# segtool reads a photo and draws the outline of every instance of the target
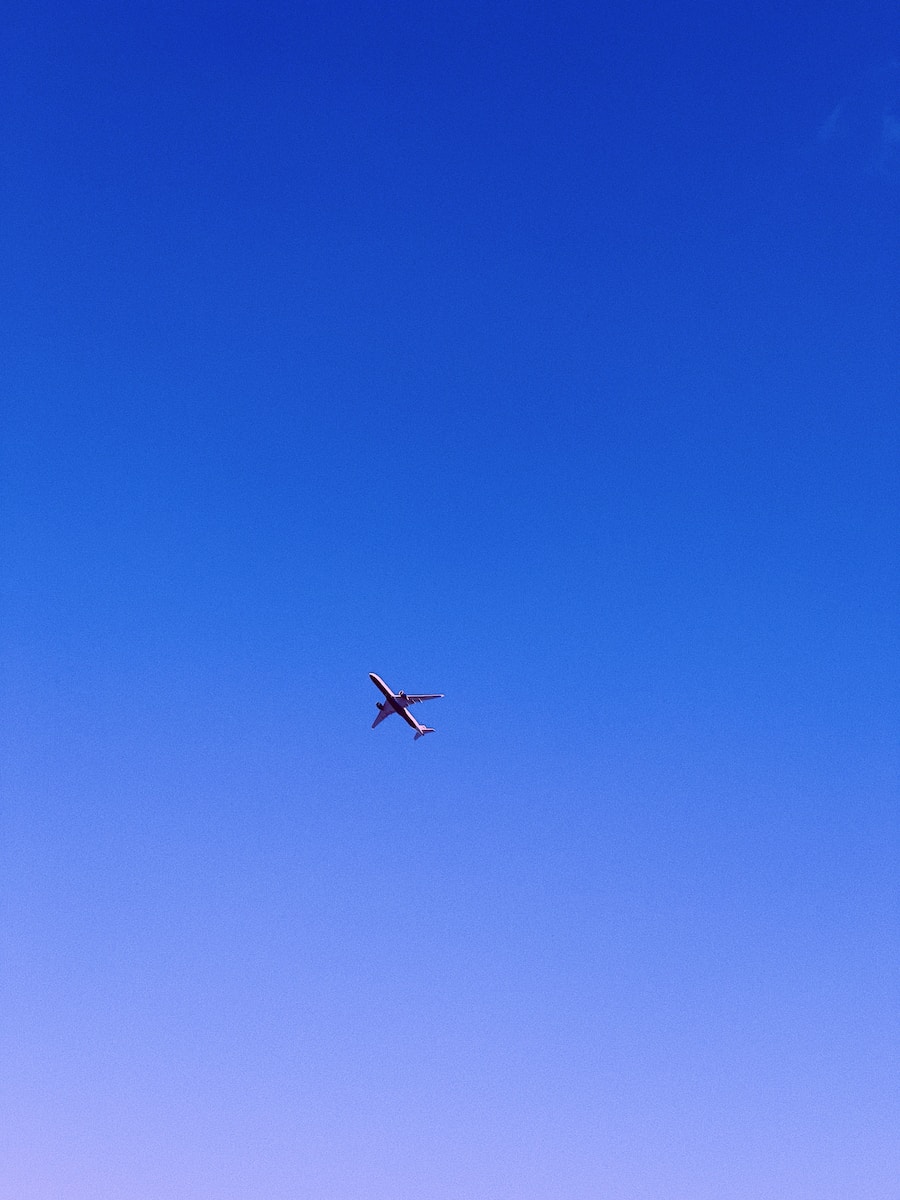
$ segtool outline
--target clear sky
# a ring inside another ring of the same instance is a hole
[[[30,3],[6,10],[0,55],[2,308],[2,971],[0,977],[0,1194],[22,1200],[895,1200],[900,1176],[897,667],[900,338],[900,13],[889,4],[537,3]],[[438,732],[417,744],[397,718],[376,729],[370,670],[398,689],[447,693],[419,711]]]

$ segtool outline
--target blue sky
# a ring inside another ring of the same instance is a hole
[[[2,1164],[16,1200],[513,1198],[889,1200],[898,1179],[897,485],[900,276],[900,32],[894,6],[537,5],[162,5],[145,9],[99,4],[17,6],[2,44],[3,475]],[[399,689],[446,692],[426,713],[439,732],[419,744],[398,721],[375,730],[371,670]]]

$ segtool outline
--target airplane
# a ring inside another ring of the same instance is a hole
[[[398,713],[415,731],[414,740],[436,730],[419,724],[411,715],[408,710],[409,706],[419,702],[433,699],[442,698],[444,694],[409,695],[402,690],[395,695],[378,675],[370,673],[369,678],[382,693],[385,699],[375,705],[380,710],[371,728],[374,728],[394,712]]]

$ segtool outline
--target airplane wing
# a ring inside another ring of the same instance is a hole
[[[379,705],[380,710],[371,727],[374,728],[390,715],[394,711],[392,707],[386,703],[383,705]]]
[[[443,698],[445,694],[426,694],[424,695],[408,695],[406,700],[411,704],[438,698]]]

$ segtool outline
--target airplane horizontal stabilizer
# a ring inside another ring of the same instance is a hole
[[[436,731],[432,728],[424,727],[417,731],[414,736],[414,740],[418,740],[418,739],[426,734],[431,733]]]

